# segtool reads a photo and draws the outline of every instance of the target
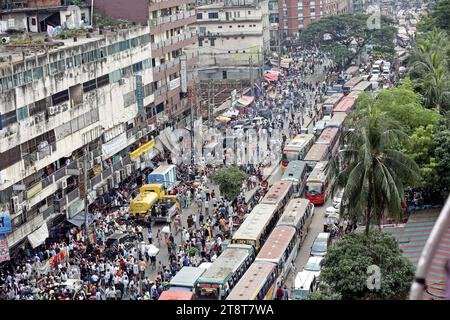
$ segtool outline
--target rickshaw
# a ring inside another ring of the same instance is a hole
[[[339,223],[340,218],[339,214],[335,213],[330,213],[326,219],[326,220],[324,223],[324,232],[330,232],[332,226],[335,225],[337,226]]]

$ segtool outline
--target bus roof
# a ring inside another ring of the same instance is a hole
[[[160,165],[160,166],[150,173],[151,174],[164,174],[171,170],[173,170],[174,167],[175,169],[175,165]]]
[[[264,197],[261,202],[263,204],[279,205],[279,202],[287,195],[289,191],[292,186],[292,182],[290,181],[278,181],[272,185],[265,196]]]
[[[310,204],[310,200],[303,198],[295,198],[290,200],[285,209],[277,225],[278,226],[282,225],[286,225],[297,226],[299,221],[301,220],[307,208]]]
[[[249,255],[249,253],[254,247],[247,245],[229,245],[222,253],[204,273],[198,278],[197,283],[208,283],[223,284],[227,281],[231,274],[235,272],[242,264]]]
[[[370,81],[361,81],[361,82],[351,89],[351,91],[365,91],[372,85]]]
[[[345,72],[345,74],[347,74],[351,75],[359,71],[359,67],[357,66],[350,66]]]
[[[299,180],[301,177],[303,172],[306,168],[306,164],[304,161],[298,160],[293,160],[295,161],[290,161],[286,170],[282,177],[283,182],[284,181],[290,181]]]
[[[347,114],[344,112],[338,112],[334,113],[330,121],[327,122],[326,127],[327,128],[340,128],[347,117]]]
[[[356,76],[358,77],[354,77],[347,81],[344,85],[344,87],[352,88],[364,79],[363,78],[362,76]]]
[[[329,145],[323,144],[314,144],[309,151],[306,156],[305,155],[304,161],[322,161],[327,153],[329,148]]]
[[[287,226],[279,226],[275,227],[258,254],[256,258],[257,261],[263,260],[278,263],[282,258],[287,247],[288,247],[291,240],[295,235],[296,231],[295,227]]]
[[[307,182],[314,182],[316,181],[321,182],[325,182],[326,177],[325,174],[325,168],[328,162],[329,161],[320,161],[322,162],[318,162],[312,171],[307,179]]]
[[[335,94],[327,98],[323,104],[324,105],[334,105],[338,103],[342,98],[345,95],[341,94]]]
[[[264,230],[266,225],[268,224],[277,208],[277,205],[263,204],[257,204],[254,208],[249,215],[240,226],[231,239],[235,240],[242,239],[257,240],[262,231]]]
[[[339,130],[337,129],[339,128],[325,128],[320,136],[316,142],[316,144],[326,144],[328,145],[332,143]]]
[[[315,273],[310,271],[303,271],[298,273],[295,279],[295,289],[309,290],[314,279],[315,275]]]
[[[284,149],[287,150],[300,150],[312,140],[314,139],[314,135],[312,134],[301,134],[297,135],[286,145]]]
[[[344,112],[348,113],[348,111],[352,108],[355,103],[355,102],[357,99],[357,97],[353,96],[346,96],[346,97],[342,99],[334,109],[333,112]]]
[[[233,289],[230,294],[227,298],[227,300],[253,300],[257,299],[258,294],[267,280],[274,271],[276,265],[271,263],[259,262],[255,261],[249,268]]]
[[[193,300],[194,293],[192,291],[178,290],[167,290],[162,292],[158,300]]]
[[[206,269],[197,267],[192,267],[184,266],[172,279],[170,282],[170,286],[185,287],[194,287],[195,283],[200,276],[206,271]]]

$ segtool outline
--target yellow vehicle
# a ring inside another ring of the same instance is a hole
[[[157,222],[161,221],[170,223],[172,217],[173,217],[179,212],[179,204],[175,196],[167,195],[163,184],[146,184],[139,189],[140,193],[130,202],[130,216],[137,216],[143,220],[145,216],[151,215],[153,221]]]

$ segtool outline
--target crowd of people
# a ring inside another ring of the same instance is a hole
[[[183,266],[198,266],[205,262],[212,262],[221,254],[223,242],[231,237],[233,229],[239,225],[242,219],[263,196],[268,185],[263,176],[263,166],[243,165],[242,169],[249,174],[248,180],[243,183],[239,196],[233,201],[226,199],[213,188],[208,177],[215,167],[199,168],[193,165],[182,164],[177,167],[180,184],[170,192],[176,196],[181,208],[167,231],[158,227],[154,236],[150,218],[143,221],[130,217],[127,209],[152,167],[127,179],[118,187],[110,190],[89,208],[92,221],[91,227],[92,235],[85,235],[83,226],[74,226],[67,222],[42,245],[34,249],[28,248],[3,265],[0,271],[0,299],[19,300],[65,300],[69,299],[90,300],[109,300],[122,299],[143,300],[158,299],[162,291],[168,288],[168,282]],[[308,74],[313,74],[320,69],[326,73],[333,71],[324,56],[314,49],[309,49],[292,53],[293,63],[278,82],[265,84],[265,93],[256,100],[257,109],[271,110],[267,117],[268,128],[283,128],[288,124],[290,137],[298,133],[305,119],[296,119],[293,112],[306,112],[312,120],[317,112],[315,105],[326,87],[326,83],[305,80]],[[118,233],[127,235],[126,241],[109,243],[110,236]],[[152,246],[167,250],[168,260],[159,259]],[[256,190],[246,202],[246,194],[251,189]],[[191,210],[184,224],[183,217],[187,209]],[[155,168],[165,158],[160,158],[154,164]],[[287,298],[287,293],[283,291],[283,297]]]

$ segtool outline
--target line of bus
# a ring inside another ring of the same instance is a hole
[[[342,112],[348,114],[353,108],[358,97],[353,95],[348,95],[340,101],[340,103],[335,107],[333,111],[333,116],[335,113]]]
[[[338,93],[340,94],[335,94],[326,99],[324,103],[323,101],[322,108],[322,116],[332,115],[333,110],[340,101],[344,96],[345,95]]]
[[[338,113],[334,113],[330,121],[327,122],[326,127],[327,128],[336,128],[341,129],[341,133],[344,125],[344,122],[347,117],[347,114],[343,112],[336,112]]]
[[[290,161],[299,160],[303,160],[303,159],[314,143],[315,136],[312,134],[299,134],[294,137],[283,149],[283,154],[281,163],[282,169],[286,169]]]
[[[321,204],[325,203],[331,189],[330,176],[327,172],[326,167],[329,161],[323,161],[318,163],[317,163],[313,170],[309,176],[306,181],[305,197],[310,200],[314,204]]]
[[[348,95],[353,87],[355,86],[363,80],[363,77],[359,76],[358,77],[354,77],[349,80],[345,83],[343,87],[343,91],[344,95]]]
[[[265,196],[257,206],[253,209],[233,236],[230,244],[197,281],[196,286],[196,292],[199,299],[225,299],[229,293],[250,266],[259,250],[263,245],[271,233],[283,211],[293,192],[293,183],[290,181],[278,181],[271,186]]]
[[[308,171],[310,171],[314,168],[317,163],[321,161],[325,161],[329,159],[330,153],[329,149],[329,145],[325,144],[314,144],[311,148],[307,155],[305,156],[304,160],[308,167]]]
[[[307,167],[306,162],[299,160],[295,161],[291,161],[288,166],[282,177],[281,181],[291,181],[293,184],[294,193],[300,196],[303,194],[304,188],[304,184],[306,180],[307,172]]]
[[[330,146],[329,147],[330,152],[330,157],[334,157],[338,150],[339,146],[340,133],[340,129],[338,128],[325,128],[319,138],[317,139],[316,144],[321,144]]]
[[[280,220],[253,263],[229,295],[227,300],[270,300],[274,298],[278,287],[285,281],[290,271],[292,263],[296,258],[300,247],[312,220],[314,213],[314,205],[307,199],[296,198],[291,200],[288,204]],[[301,235],[303,231],[304,236]]]
[[[361,81],[361,82],[351,89],[351,91],[368,92],[372,90],[372,83],[369,81]]]

